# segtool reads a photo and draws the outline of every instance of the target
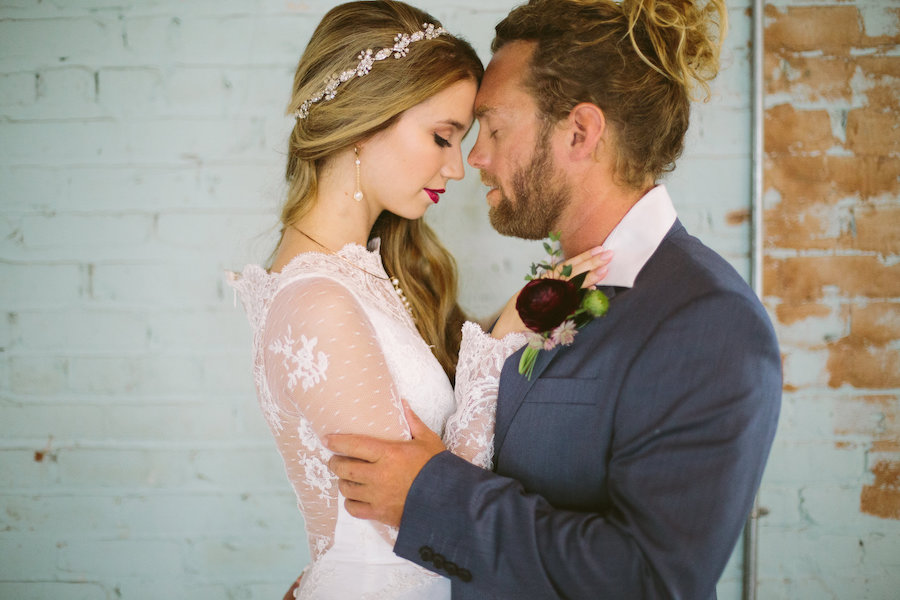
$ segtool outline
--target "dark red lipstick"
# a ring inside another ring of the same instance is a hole
[[[445,189],[434,189],[424,188],[426,192],[429,196],[433,203],[437,204],[439,201],[439,194],[445,193]]]

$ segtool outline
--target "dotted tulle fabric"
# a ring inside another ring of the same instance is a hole
[[[261,410],[276,441],[306,525],[313,569],[334,545],[337,520],[343,510],[336,479],[326,466],[331,454],[321,442],[328,433],[361,433],[389,439],[410,438],[400,399],[404,398],[422,421],[441,436],[450,451],[487,469],[491,463],[499,371],[507,357],[526,342],[523,334],[511,334],[499,341],[484,333],[476,323],[465,323],[455,393],[440,365],[419,333],[384,271],[376,242],[368,248],[348,243],[337,254],[303,253],[294,258],[280,273],[270,273],[255,265],[249,265],[239,274],[229,274],[229,281],[245,307],[253,332],[253,372]],[[396,536],[395,529],[368,522],[389,554]],[[396,571],[389,579],[397,582],[410,579]],[[342,528],[352,535],[362,535],[358,526]],[[303,577],[311,581],[323,579],[309,572]],[[390,588],[366,592],[391,594]],[[373,557],[360,554],[359,561],[370,561]],[[313,592],[305,584],[303,596]]]

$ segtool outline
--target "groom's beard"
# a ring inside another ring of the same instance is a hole
[[[482,170],[482,181],[499,189],[501,197],[497,204],[489,208],[490,221],[495,230],[502,234],[527,239],[542,239],[548,236],[559,221],[560,217],[570,198],[570,186],[554,168],[553,159],[549,149],[549,137],[552,127],[544,127],[535,146],[532,159],[528,165],[519,169],[513,175],[512,182],[515,204],[506,194],[499,184]]]

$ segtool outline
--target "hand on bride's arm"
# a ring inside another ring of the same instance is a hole
[[[440,437],[428,428],[403,400],[404,409],[412,440],[387,440],[364,435],[348,434],[333,434],[326,436],[326,447],[336,454],[328,462],[329,469],[339,478],[339,489],[345,498],[345,507],[348,513],[357,518],[375,520],[395,527],[399,526],[408,492],[418,473],[431,458],[445,450]]]
[[[568,279],[585,272],[589,272],[584,281],[582,287],[591,287],[601,282],[608,272],[608,265],[612,258],[614,252],[610,250],[604,250],[600,245],[559,264],[552,273],[547,273],[544,277],[562,278],[561,272],[564,267],[571,265],[572,269]],[[519,292],[512,296],[501,312],[491,332],[492,337],[500,339],[512,332],[523,332],[527,330],[516,309],[516,303]]]

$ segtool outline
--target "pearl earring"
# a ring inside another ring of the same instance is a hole
[[[354,149],[355,156],[356,174],[356,190],[353,197],[357,202],[361,202],[364,196],[360,185],[360,163],[358,147],[355,146]]]

